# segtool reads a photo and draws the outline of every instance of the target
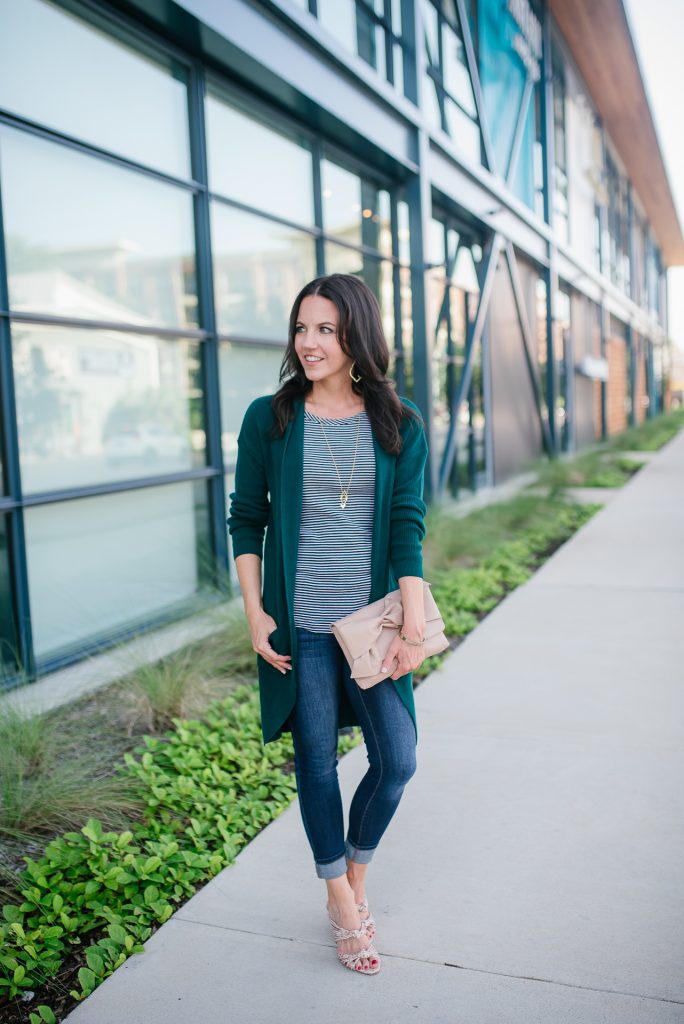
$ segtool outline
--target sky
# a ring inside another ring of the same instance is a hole
[[[684,60],[682,54],[682,42],[684,38],[684,0],[623,0],[630,25],[665,164],[681,225],[684,230],[684,133],[682,129],[682,106],[684,102]],[[684,267],[670,269],[668,273],[669,313],[670,336],[684,352]]]

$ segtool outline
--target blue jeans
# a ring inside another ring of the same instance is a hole
[[[297,681],[296,703],[288,719],[292,732],[299,803],[305,831],[313,853],[316,872],[319,878],[335,878],[347,873],[347,859],[360,863],[368,863],[398,806],[406,783],[416,771],[416,732],[412,718],[389,677],[364,691],[351,676],[349,665],[333,633],[321,633],[297,627],[296,677]],[[341,685],[345,688],[360,723],[366,745],[369,768],[357,787],[350,806],[348,832],[345,840],[342,802],[337,772],[338,722],[338,689]]]

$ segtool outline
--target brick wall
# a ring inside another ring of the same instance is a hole
[[[601,440],[602,436],[601,409],[601,392],[602,382],[599,380],[594,380],[593,384],[594,392],[593,410],[594,436],[596,440]],[[593,332],[593,354],[596,358],[600,358],[601,354],[601,346],[600,327],[596,326]]]
[[[610,336],[606,342],[606,355],[608,363],[607,401],[606,415],[607,425],[607,432],[609,436],[620,432],[627,427],[626,397],[628,393],[626,342],[618,337]]]

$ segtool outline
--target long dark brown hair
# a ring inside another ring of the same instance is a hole
[[[289,320],[287,348],[280,367],[279,380],[280,386],[270,400],[275,420],[273,436],[282,436],[289,422],[294,416],[293,402],[297,397],[306,398],[314,383],[308,380],[295,349],[295,332],[301,302],[306,296],[319,295],[332,301],[338,310],[337,338],[343,352],[354,359],[353,373],[362,379],[358,382],[351,379],[352,392],[362,397],[371,426],[381,445],[389,453],[398,454],[403,444],[399,429],[403,416],[413,417],[423,423],[422,418],[402,403],[396,392],[395,384],[387,375],[390,353],[383,329],[380,309],[375,293],[358,277],[350,274],[335,273],[315,278],[303,287],[294,301]]]

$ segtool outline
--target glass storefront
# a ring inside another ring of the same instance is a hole
[[[562,261],[571,258],[601,285],[596,269],[655,318],[665,318],[664,254],[552,23],[552,81],[543,82],[542,26],[547,7],[530,0],[293,0],[290,11],[269,8],[270,27],[282,26],[294,65],[300,47],[315,43],[318,60],[330,49],[328,90],[339,73],[380,110],[391,139],[327,106],[306,81],[278,92],[273,68],[250,80],[249,62],[228,66],[216,52],[207,60],[168,24],[163,33],[98,0],[0,0],[0,392],[7,398],[0,416],[0,680],[13,676],[17,657],[40,672],[76,660],[88,649],[226,597],[225,568],[236,584],[226,520],[240,425],[250,401],[279,387],[292,301],[308,280],[333,271],[357,275],[376,293],[390,352],[389,376],[427,415],[440,492],[455,496],[502,479],[538,447],[550,416],[562,451],[577,437],[573,357],[584,322],[572,302],[586,287]],[[666,355],[658,340],[639,336],[633,368],[628,328],[614,316],[607,341],[609,386],[584,384],[583,409],[604,392],[603,416],[613,434],[629,416],[662,409]],[[523,298],[510,285],[504,256],[492,268],[482,332],[473,335],[493,230],[514,241]],[[553,238],[565,284],[548,296],[539,238],[547,205],[553,210]],[[536,409],[530,340],[537,349],[542,431]],[[554,142],[554,167],[545,168],[545,114]],[[32,641],[20,644],[16,621],[30,614]],[[497,458],[497,430],[517,438]],[[458,402],[465,364],[473,370]],[[404,115],[420,95],[422,108]],[[555,326],[547,340],[547,311]],[[596,326],[607,312],[596,306]]]

